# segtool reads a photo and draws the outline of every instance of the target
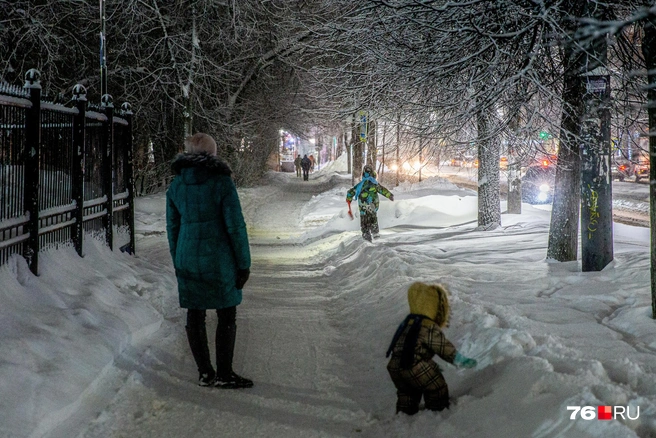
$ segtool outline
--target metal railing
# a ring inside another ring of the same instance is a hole
[[[34,68],[26,73],[26,81],[23,88],[0,83],[0,265],[6,263],[12,255],[19,254],[25,257],[33,273],[38,274],[38,255],[42,249],[70,245],[74,246],[79,255],[83,256],[83,242],[85,234],[101,235],[110,248],[118,247],[123,251],[134,253],[134,197],[132,167],[132,113],[127,102],[116,115],[110,95],[103,96],[101,107],[96,111],[88,111],[85,87],[78,84],[73,89],[74,108],[41,101],[40,73]]]

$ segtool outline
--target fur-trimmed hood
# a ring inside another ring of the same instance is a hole
[[[212,175],[219,175],[232,176],[232,171],[226,162],[215,156],[204,153],[183,153],[177,155],[170,166],[175,175],[181,175],[185,184],[200,184],[206,181]]]
[[[415,282],[408,288],[408,298],[411,314],[416,314],[425,316],[431,319],[441,328],[447,327],[450,311],[448,297],[448,291],[444,285],[440,284],[430,285],[419,282]]]

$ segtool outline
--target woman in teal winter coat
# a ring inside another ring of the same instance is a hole
[[[198,368],[200,385],[231,388],[252,386],[252,381],[239,376],[232,371],[232,363],[236,333],[236,306],[242,302],[242,289],[249,276],[251,260],[247,233],[237,192],[231,176],[231,170],[225,162],[216,157],[216,143],[208,134],[197,133],[185,141],[186,152],[177,156],[172,165],[172,170],[176,175],[167,192],[167,236],[178,283],[180,307],[187,309],[187,335],[191,350]],[[207,309],[216,309],[218,316],[216,344],[217,370],[213,369],[208,348],[205,318]]]

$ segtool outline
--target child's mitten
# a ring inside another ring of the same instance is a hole
[[[472,368],[476,366],[478,362],[474,359],[465,357],[458,352],[455,357],[453,362],[457,367],[468,368]]]

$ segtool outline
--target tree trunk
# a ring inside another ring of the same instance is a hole
[[[644,26],[644,35],[642,43],[642,50],[645,60],[648,74],[647,108],[648,112],[649,132],[650,168],[650,223],[651,229],[650,233],[651,239],[651,285],[652,307],[652,317],[656,319],[656,18],[653,14],[648,17]]]
[[[364,143],[359,135],[361,128],[359,122],[354,123],[354,127],[352,135],[352,145],[353,143],[352,152],[352,183],[355,184],[355,181],[360,179],[361,174],[363,165],[363,153]]]
[[[337,159],[339,157],[344,153],[347,137],[347,133],[340,128],[337,138],[337,149],[335,158]]]
[[[424,159],[423,155],[424,151],[424,136],[420,134],[419,139],[419,182],[421,182],[421,168],[424,167]]]
[[[507,209],[507,213],[512,214],[521,214],[521,195],[522,197],[521,187],[520,164],[512,163],[508,165],[508,190]]]
[[[497,137],[490,135],[491,127],[490,119],[491,115],[483,111],[477,112],[478,160],[479,164],[478,173],[478,226],[487,229],[495,229],[501,225],[499,170],[500,148],[500,143]]]
[[[373,120],[369,119],[367,131],[367,164],[371,164],[375,170],[376,169],[377,153],[377,123]]]
[[[577,136],[582,108],[584,89],[579,76],[582,64],[582,54],[576,50],[574,43],[565,44],[563,51],[564,80],[563,85],[563,110],[559,137],[560,141],[555,181],[555,185],[548,244],[547,257],[561,262],[577,260],[580,201],[580,165],[579,146]],[[580,17],[582,13],[582,5],[574,1],[568,2],[570,16]]]
[[[516,152],[518,145],[517,131],[521,122],[521,117],[518,113],[512,120],[511,128],[512,132],[510,136],[510,143],[508,147],[508,185],[507,208],[507,214],[521,214],[522,210],[521,201],[522,196],[521,177],[521,164],[519,161],[518,155]]]
[[[558,164],[556,170],[555,185],[549,235],[547,257],[559,261],[572,261],[577,259],[580,200],[580,166],[579,147],[575,133],[579,125],[578,115],[580,114],[583,93],[580,81],[576,76],[566,77],[563,98],[565,109],[562,117],[560,133],[560,145],[558,153]]]
[[[399,184],[399,174],[401,166],[400,161],[400,129],[401,117],[400,112],[397,116],[396,135],[396,161],[395,184],[396,188]]]
[[[345,129],[344,136],[344,144],[346,148],[347,160],[347,172],[352,174],[352,165],[353,149],[354,139],[353,135],[355,131],[355,124],[353,121],[351,132],[351,138],[352,136],[350,143],[348,140],[348,133]]]
[[[380,171],[378,172],[382,181],[384,175],[385,163],[385,152],[386,134],[387,122],[384,122],[382,130],[382,146],[381,144],[382,152],[382,158],[380,166],[379,165]]]

